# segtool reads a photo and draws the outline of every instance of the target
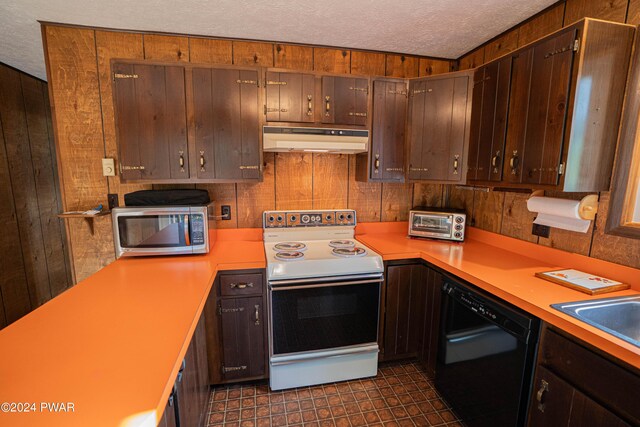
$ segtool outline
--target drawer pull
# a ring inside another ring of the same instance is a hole
[[[536,399],[538,402],[538,409],[542,412],[544,412],[545,408],[545,403],[544,403],[546,391],[547,393],[549,389],[548,386],[549,385],[547,381],[543,380],[541,380],[541,385],[536,395]]]
[[[248,283],[244,282],[241,282],[237,283],[231,283],[229,286],[233,289],[235,288],[240,289],[244,289],[248,287],[251,288],[255,287],[254,286],[252,282]]]

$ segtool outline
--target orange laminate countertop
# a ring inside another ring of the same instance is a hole
[[[553,325],[564,330],[640,370],[640,348],[551,308],[549,304],[636,294],[640,293],[640,270],[543,246],[472,228],[468,228],[466,242],[459,243],[407,237],[407,223],[393,223],[364,224],[358,226],[356,238],[380,254],[385,261],[415,258],[420,258],[501,298]],[[535,277],[534,272],[573,267],[630,284],[632,289],[593,296]]]
[[[36,411],[27,413],[7,413],[0,410],[0,426],[90,426],[94,427],[155,426],[161,417],[177,374],[218,270],[265,268],[264,250],[261,232],[217,230],[218,238],[208,255],[119,259],[4,329],[0,333],[0,402],[36,403]],[[40,410],[41,402],[73,402],[74,412],[52,412]]]

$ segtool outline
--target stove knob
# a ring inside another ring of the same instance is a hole
[[[296,221],[297,217],[295,215],[291,215],[290,218],[291,221],[294,222]]]
[[[455,225],[455,230],[459,230],[458,231],[462,230],[462,225],[458,224]]]
[[[455,218],[455,222],[458,223],[462,223],[464,221],[463,217],[458,216],[458,217]]]
[[[277,221],[280,222],[283,220],[283,217],[280,215],[277,216]]]
[[[342,214],[342,213],[338,215],[338,220],[343,221],[345,217],[344,214]]]
[[[456,238],[460,238],[462,237],[462,233],[460,232],[455,232],[454,235]]]
[[[308,223],[310,219],[310,216],[305,214],[301,218],[302,223]]]
[[[352,218],[353,217],[352,214],[347,214],[346,218],[350,221]]]
[[[272,215],[268,217],[268,222],[272,223],[275,219],[273,215]]]
[[[325,218],[327,221],[331,221],[332,217],[333,216],[329,214],[325,216]]]

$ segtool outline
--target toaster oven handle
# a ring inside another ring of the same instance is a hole
[[[189,215],[190,214],[185,214],[184,217],[184,229],[185,245],[187,246],[191,246],[190,237]]]

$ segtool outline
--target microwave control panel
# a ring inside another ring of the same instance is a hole
[[[191,245],[201,245],[205,243],[205,239],[204,234],[205,234],[204,219],[204,215],[200,214],[190,214],[190,227]]]
[[[263,228],[282,228],[305,227],[334,226],[355,226],[356,222],[356,212],[353,210],[342,210],[338,211],[328,210],[312,210],[307,211],[266,211],[263,215]]]

